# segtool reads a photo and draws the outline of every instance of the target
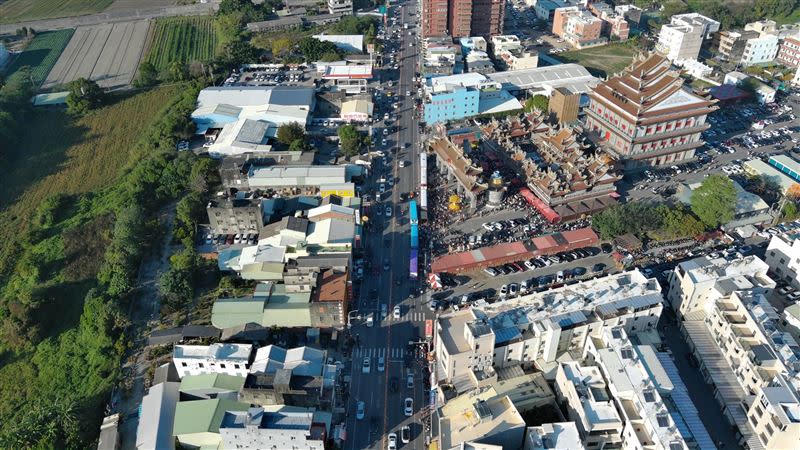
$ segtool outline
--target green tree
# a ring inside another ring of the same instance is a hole
[[[297,140],[302,140],[305,136],[305,130],[303,126],[296,122],[292,122],[290,123],[283,124],[278,128],[276,137],[277,141],[285,145],[290,145]]]
[[[789,201],[783,207],[782,211],[782,215],[783,219],[787,221],[791,221],[797,219],[800,215],[800,210],[795,202]]]
[[[299,151],[310,150],[311,146],[303,139],[296,139],[291,143],[289,147],[289,151]]]
[[[321,41],[312,37],[303,37],[298,43],[298,48],[300,52],[304,57],[307,63],[308,62],[320,61],[324,55],[331,60],[341,59],[341,53],[333,43],[325,41]]]
[[[180,61],[174,61],[168,64],[167,71],[168,79],[173,82],[185,81],[187,73],[185,62]]]
[[[691,210],[700,220],[704,224],[709,228],[715,228],[732,220],[734,215],[736,200],[736,191],[732,181],[728,178],[718,175],[709,175],[702,183],[700,187],[694,190],[691,196]]]
[[[158,81],[158,71],[155,66],[155,65],[148,61],[144,61],[139,65],[138,74],[135,84],[138,87],[147,87],[155,85]]]
[[[102,105],[105,95],[101,88],[93,81],[84,78],[80,78],[69,83],[67,86],[69,93],[66,101],[69,113],[77,115],[82,115]]]
[[[348,124],[339,128],[337,133],[339,138],[340,146],[343,153],[348,156],[353,156],[359,153],[361,148],[368,143],[368,139],[365,134],[361,132],[352,124]]]
[[[535,95],[529,98],[525,101],[524,110],[527,112],[531,112],[534,108],[542,112],[547,112],[548,110],[549,100],[547,96],[541,95]]]
[[[614,206],[592,216],[592,227],[605,239],[612,239],[624,234],[631,233],[638,235],[642,235],[647,232],[655,230],[661,227],[661,217],[655,205],[651,203],[642,201],[634,201],[623,204]]]
[[[699,235],[705,230],[705,226],[695,217],[681,205],[670,206],[662,203],[657,209],[661,219],[662,225],[661,230],[663,235],[670,239],[695,236]]]

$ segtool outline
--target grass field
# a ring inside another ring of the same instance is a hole
[[[629,65],[639,50],[637,46],[626,42],[619,42],[603,46],[561,53],[554,56],[558,59],[568,63],[576,63],[585,66],[593,75],[602,77],[609,76],[619,72]]]
[[[153,40],[149,51],[146,60],[154,64],[157,69],[164,69],[173,61],[189,62],[194,61],[206,61],[213,57],[218,42],[218,38],[213,26],[213,19],[208,16],[198,16],[194,17],[176,17],[160,18],[156,20]]]
[[[30,66],[34,82],[37,87],[41,85],[67,45],[74,32],[73,28],[64,30],[50,31],[41,33],[36,35],[25,49],[13,62],[9,67],[7,71],[7,75],[11,75],[23,66]]]
[[[75,16],[96,13],[102,11],[114,2],[114,0],[6,0],[0,4],[0,23],[14,23],[33,20]]]

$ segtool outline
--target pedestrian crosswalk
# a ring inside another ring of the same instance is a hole
[[[370,358],[382,356],[389,359],[403,359],[406,353],[406,349],[401,347],[394,347],[390,348],[382,347],[378,348],[372,347],[357,347],[353,349],[352,354],[354,358],[370,357]]]
[[[409,312],[404,314],[399,318],[395,318],[390,313],[384,321],[389,322],[421,322],[425,320],[425,312]]]

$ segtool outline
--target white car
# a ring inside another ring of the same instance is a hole
[[[365,403],[362,401],[358,401],[357,405],[356,418],[359,420],[363,420],[365,416]]]
[[[492,223],[491,222],[487,222],[487,223],[482,224],[482,227],[488,231],[493,231],[494,229],[494,227]]]
[[[371,370],[371,366],[370,359],[369,357],[364,357],[362,365],[362,373],[368,374]]]
[[[533,260],[526,260],[524,263],[525,267],[526,267],[530,270],[534,270],[536,266],[534,265]]]
[[[401,309],[400,305],[396,305],[393,310],[393,317],[396,319],[400,319],[401,315]]]
[[[397,435],[394,433],[389,433],[387,437],[388,441],[387,448],[387,450],[396,450],[397,446]]]
[[[407,388],[409,389],[413,389],[414,385],[414,376],[412,373],[408,373],[407,376]]]
[[[387,206],[385,209],[386,218],[387,217],[391,217],[392,215],[392,208],[391,206]]]
[[[411,398],[406,398],[404,402],[404,412],[405,416],[410,417],[413,415],[413,399]]]

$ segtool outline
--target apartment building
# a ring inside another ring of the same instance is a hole
[[[496,369],[517,365],[530,366],[534,364],[551,376],[558,358],[568,354],[574,358],[580,357],[587,339],[598,334],[604,326],[621,326],[630,334],[654,331],[664,305],[660,287],[655,279],[648,279],[638,269],[583,282],[492,304],[481,308],[490,317],[489,322],[494,335],[493,364]]]
[[[786,37],[781,41],[776,59],[780,63],[788,67],[796,68],[800,66],[800,35]]]
[[[618,160],[626,171],[642,170],[647,167],[673,164],[694,158],[695,149],[703,145],[700,133],[711,126],[705,122],[707,115],[718,109],[714,101],[700,96],[685,88],[683,79],[671,69],[671,63],[667,58],[656,53],[637,60],[621,74],[597,85],[589,95],[590,104],[586,111],[585,123],[593,138]]]
[[[575,361],[559,363],[557,370],[555,382],[555,391],[560,402],[565,405],[568,413],[568,418],[576,424],[582,440],[586,448],[595,449],[604,449],[621,448],[624,423],[609,392],[609,388],[598,367],[582,365]]]
[[[796,234],[784,234],[772,236],[765,253],[765,261],[771,272],[776,280],[781,281],[791,286],[796,289],[800,289],[800,237]]]
[[[206,207],[210,228],[215,234],[259,234],[266,224],[265,215],[262,206],[262,198],[258,192],[235,192],[234,193],[210,200]]]
[[[187,375],[216,374],[224,374],[242,377],[247,376],[250,366],[250,356],[252,352],[252,344],[226,344],[218,343],[207,346],[197,345],[175,345],[173,353],[173,361],[179,377],[183,377]]]
[[[327,4],[328,8],[330,14],[353,14],[353,4],[352,0],[327,0]]]
[[[795,448],[800,440],[800,397],[798,393],[798,381],[796,377],[790,378],[782,374],[775,377],[769,385],[762,388],[749,410],[747,414],[749,422],[766,450],[771,450]]]
[[[690,13],[672,16],[670,23],[662,26],[656,46],[657,50],[665,55],[671,61],[687,59],[697,59],[702,45],[705,39],[709,38],[711,34],[719,30],[720,23],[709,18],[696,13]]]
[[[443,37],[448,35],[448,0],[422,0],[421,5],[422,9],[421,20],[421,31],[423,37]]]
[[[771,34],[762,34],[760,37],[748,39],[742,54],[741,63],[746,66],[763,63],[772,62],[776,57],[778,53],[780,40],[777,35]]]
[[[259,407],[249,409],[245,411],[228,411],[224,413],[218,429],[224,449],[254,449],[258,448],[267,449],[280,449],[324,450],[327,437],[327,431],[325,423],[314,423],[314,412],[298,411],[281,411],[271,412]]]
[[[759,32],[749,30],[747,31],[721,31],[713,35],[712,40],[712,47],[717,49],[720,54],[728,60],[733,62],[737,62],[741,61],[742,55],[747,44],[748,40],[759,37]]]
[[[588,8],[594,15],[602,20],[602,32],[604,36],[620,40],[626,40],[629,36],[629,25],[623,13],[616,11],[610,4],[603,2],[597,2],[588,4]]]
[[[643,363],[642,357],[621,327],[603,328],[599,337],[588,340],[586,346],[586,362],[596,365],[600,370],[619,413],[624,424],[621,428],[622,449],[676,450],[694,448],[695,441],[687,429],[690,440],[682,434],[686,427],[679,428],[676,423],[676,411],[670,411],[660,393],[658,384],[653,378],[648,366]]]
[[[589,11],[579,6],[570,6],[556,9],[554,13],[552,32],[569,43],[574,47],[579,48],[585,48],[605,44],[608,40],[602,36],[603,21],[589,12]]]
[[[466,376],[469,371],[490,374],[494,372],[492,365],[492,356],[495,340],[495,335],[484,313],[477,309],[470,308],[441,316],[437,319],[436,327],[435,352],[437,356],[437,367],[438,379],[440,383],[450,381],[459,376]]]
[[[422,37],[438,37],[451,36],[455,38],[474,36],[481,36],[485,38],[502,33],[505,11],[505,2],[501,0],[422,0]]]
[[[545,423],[540,426],[528,427],[523,450],[586,450],[580,438],[580,434],[576,425],[574,422],[562,422],[560,423]]]
[[[705,380],[714,387],[715,397],[720,404],[724,415],[738,430],[741,444],[748,449],[790,449],[800,436],[800,404],[798,400],[800,347],[791,334],[783,330],[780,316],[762,293],[755,290],[743,290],[717,299],[707,307],[707,315],[704,319],[683,321],[682,327]]]
[[[512,401],[507,397],[497,397],[487,400],[473,398],[471,394],[465,394],[450,401],[439,409],[435,415],[438,419],[438,448],[444,449],[485,450],[496,448],[483,446],[498,446],[504,449],[518,448],[523,441],[526,429],[525,422]],[[463,445],[478,440],[482,444]]]
[[[523,70],[537,67],[538,63],[538,51],[526,49],[522,44],[518,37],[514,35],[499,35],[491,37],[491,48],[494,59],[501,65],[504,70]]]
[[[667,295],[667,300],[679,317],[692,318],[703,317],[708,306],[717,299],[723,297],[736,290],[756,290],[760,292],[767,292],[775,287],[775,283],[768,275],[769,266],[755,255],[734,259],[701,257],[680,263],[675,268],[670,277],[670,285]]]

